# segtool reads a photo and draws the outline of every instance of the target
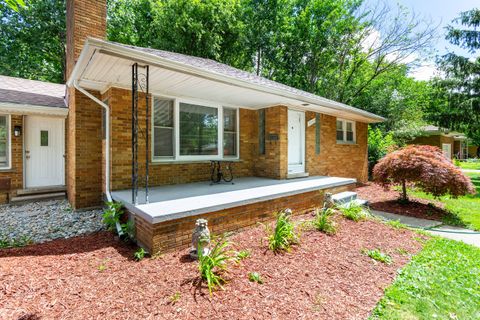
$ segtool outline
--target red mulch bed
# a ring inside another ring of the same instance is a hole
[[[386,190],[380,185],[373,183],[368,183],[361,186],[356,189],[359,198],[364,199],[369,201],[369,205],[371,209],[382,211],[426,219],[441,221],[443,217],[450,214],[443,209],[444,204],[438,201],[432,201],[414,197],[409,195],[410,202],[406,204],[402,204],[398,202],[399,196],[400,196],[399,192],[391,189]]]
[[[219,290],[210,296],[206,287],[197,285],[198,275],[197,264],[189,259],[186,250],[169,253],[157,259],[146,258],[140,262],[133,261],[131,257],[135,249],[116,240],[112,234],[104,232],[84,237],[53,241],[48,243],[15,249],[0,250],[0,319],[119,319],[365,319],[383,295],[383,290],[393,281],[397,270],[407,263],[411,257],[399,254],[398,248],[407,250],[413,255],[421,249],[421,243],[413,238],[420,236],[408,230],[397,230],[375,221],[354,222],[339,218],[339,232],[332,237],[313,230],[303,231],[301,245],[297,246],[289,253],[276,255],[266,249],[261,240],[265,235],[262,226],[249,229],[231,236],[236,249],[249,249],[253,255],[237,265],[232,265],[227,276],[229,280],[224,291]],[[370,249],[379,248],[393,257],[394,263],[390,265],[376,262],[360,252],[364,248]],[[259,272],[266,282],[262,285],[250,282],[247,278],[248,272]],[[171,297],[178,292],[180,297],[177,303],[171,303]],[[310,219],[310,216],[302,216],[297,219]],[[103,271],[98,268],[102,265],[106,266]]]

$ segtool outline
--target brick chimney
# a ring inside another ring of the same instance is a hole
[[[79,56],[83,47],[86,38],[90,36],[101,39],[106,39],[106,0],[67,0],[66,7],[66,26],[67,30],[66,37],[66,78],[68,79]]]
[[[99,206],[102,202],[102,163],[104,151],[102,147],[102,108],[92,100],[71,86],[68,90],[68,97],[69,113],[67,121],[66,170],[66,176],[68,200],[74,208],[82,208]],[[86,39],[89,36],[102,39],[106,38],[106,0],[67,0],[66,9],[66,24],[67,28],[66,47],[66,78],[68,79],[78,59]],[[90,92],[99,98],[101,97],[99,92]]]

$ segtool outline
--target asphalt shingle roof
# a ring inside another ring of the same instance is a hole
[[[42,106],[53,107],[66,108],[64,100],[66,86],[63,84],[58,84],[52,83],[5,76],[0,76],[0,102],[4,102]]]
[[[199,68],[206,71],[211,72],[245,81],[254,84],[260,85],[274,89],[281,90],[300,96],[307,98],[321,100],[325,102],[333,103],[340,106],[344,109],[356,112],[360,111],[365,114],[379,118],[382,118],[367,111],[341,103],[301,90],[277,82],[257,75],[253,73],[238,69],[222,63],[209,59],[167,51],[149,48],[133,46],[114,42],[110,42],[110,43],[127,48],[133,49],[160,57],[165,59]]]

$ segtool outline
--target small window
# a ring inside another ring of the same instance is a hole
[[[0,115],[0,167],[4,168],[9,167],[10,144],[9,123],[9,116],[4,115]]]
[[[40,146],[48,146],[48,131],[44,130],[41,130],[40,135]]]
[[[349,143],[351,144],[355,143],[356,136],[355,131],[355,122],[341,119],[337,119],[336,124],[336,139],[338,143]]]
[[[260,155],[264,155],[265,153],[265,110],[261,109],[263,110],[259,110],[259,119],[258,123],[259,127],[259,135],[258,133],[259,141],[259,153]]]
[[[180,118],[179,127],[180,155],[184,156],[201,155],[218,155],[218,110],[217,108],[185,103],[180,103]]]
[[[154,104],[153,117],[154,121],[153,126],[153,136],[154,142],[153,147],[154,157],[174,157],[174,121],[173,100],[154,99]]]
[[[337,141],[342,141],[344,140],[343,131],[343,124],[344,122],[340,120],[337,120],[336,123],[336,137]]]
[[[223,126],[224,134],[223,142],[224,146],[224,156],[237,156],[237,109],[229,108],[224,107],[223,112],[223,116],[224,122]]]

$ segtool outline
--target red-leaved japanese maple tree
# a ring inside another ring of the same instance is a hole
[[[374,181],[386,187],[393,185],[401,185],[402,189],[400,201],[408,202],[407,191],[407,184],[411,184],[436,197],[448,194],[454,197],[456,197],[470,193],[474,193],[474,187],[470,179],[466,176],[444,156],[438,147],[422,145],[410,145],[388,154],[377,163],[373,170],[373,177]]]

